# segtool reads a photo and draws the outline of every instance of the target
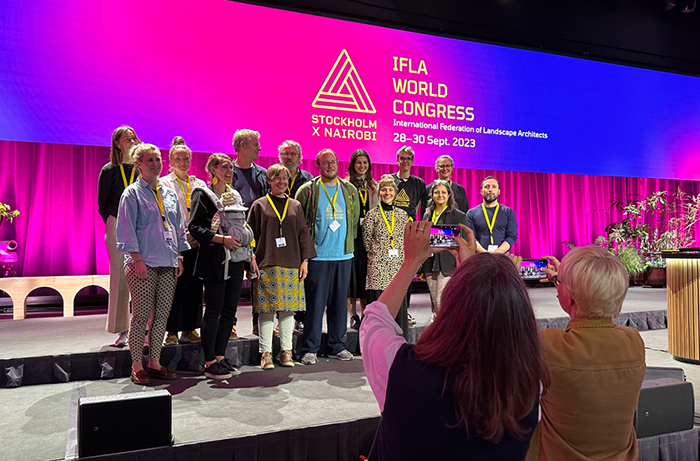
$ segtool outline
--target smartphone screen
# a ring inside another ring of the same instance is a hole
[[[436,248],[443,248],[458,247],[454,237],[460,235],[460,229],[458,225],[440,225],[431,227],[430,234],[430,246]]]
[[[547,266],[547,261],[539,259],[523,259],[520,271],[521,278],[526,279],[542,279],[547,277],[547,275],[541,270]]]

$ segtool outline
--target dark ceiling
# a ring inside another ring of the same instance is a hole
[[[578,57],[700,76],[700,10],[687,14],[680,14],[681,4],[669,12],[665,12],[666,0],[429,0],[300,0],[286,1],[268,0],[249,3],[409,30],[561,54]]]

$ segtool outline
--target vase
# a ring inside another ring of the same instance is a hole
[[[652,267],[647,269],[645,273],[645,283],[649,286],[655,288],[661,288],[666,286],[666,268],[660,268]]]

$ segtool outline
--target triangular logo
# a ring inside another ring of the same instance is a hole
[[[406,189],[401,189],[401,190],[395,198],[394,201],[394,205],[398,206],[399,207],[408,207],[411,205],[410,200],[405,190]]]
[[[316,108],[320,108],[367,113],[376,113],[376,110],[349,55],[345,49],[343,49],[314,100],[312,106]]]

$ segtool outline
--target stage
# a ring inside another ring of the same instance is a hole
[[[3,460],[48,460],[69,458],[76,455],[75,415],[78,397],[110,395],[164,389],[172,395],[172,431],[176,446],[180,448],[179,459],[207,459],[196,457],[182,457],[187,450],[200,456],[217,446],[242,444],[262,458],[267,441],[278,443],[285,431],[292,431],[290,438],[298,444],[284,443],[286,451],[298,454],[313,447],[315,434],[324,433],[328,440],[336,440],[339,459],[356,459],[343,457],[370,439],[380,412],[365,376],[361,356],[345,363],[321,357],[317,365],[286,368],[277,365],[274,370],[263,371],[254,365],[243,366],[241,375],[220,383],[193,372],[181,372],[181,378],[172,382],[158,381],[148,387],[134,385],[127,376],[98,380],[75,380],[0,389],[0,442],[3,448]],[[72,356],[91,354],[126,353],[107,346],[116,337],[104,331],[105,314],[68,318],[56,317],[0,321],[0,360],[27,359],[61,355]],[[623,310],[626,319],[642,326],[640,319],[649,319],[645,325],[652,326],[665,313],[666,289],[630,288]],[[700,367],[674,361],[667,352],[666,329],[642,329],[641,334],[647,345],[647,366],[682,367],[697,394],[700,390]],[[540,324],[560,322],[564,315],[557,306],[554,288],[531,288],[530,292]],[[251,334],[250,305],[241,305],[239,311],[238,331],[246,347],[235,348],[237,352],[249,350],[248,359],[257,358],[257,338]],[[411,312],[418,322],[418,333],[430,318],[428,294],[413,294]],[[277,459],[305,459],[288,454]],[[135,456],[117,459],[150,459]],[[696,403],[696,415],[700,414],[700,405]],[[180,349],[195,348],[199,346],[186,346]]]

